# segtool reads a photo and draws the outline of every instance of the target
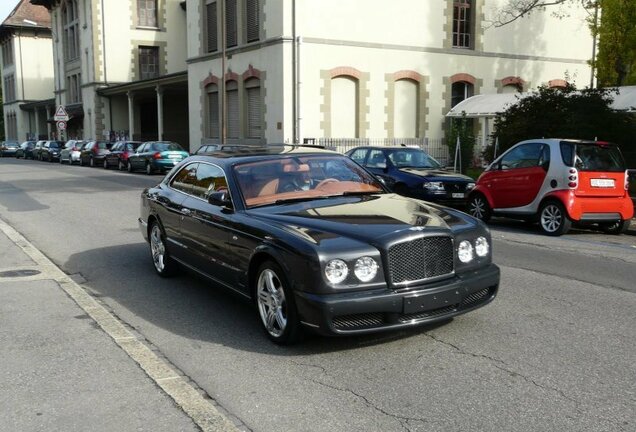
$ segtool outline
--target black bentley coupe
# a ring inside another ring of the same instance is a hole
[[[306,328],[327,335],[357,334],[408,327],[446,319],[478,308],[492,301],[497,294],[500,276],[498,267],[492,263],[491,236],[483,223],[459,211],[390,193],[380,181],[351,159],[338,153],[313,147],[281,146],[256,147],[253,151],[228,152],[189,157],[173,168],[157,186],[144,190],[141,199],[140,228],[149,245],[154,268],[160,276],[169,276],[183,266],[253,301],[266,334],[276,343],[289,344],[297,341]]]

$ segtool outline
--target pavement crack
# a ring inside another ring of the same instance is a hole
[[[488,360],[492,362],[494,367],[508,374],[513,377],[518,377],[531,384],[543,390],[551,391],[557,394],[561,397],[571,402],[575,405],[574,409],[580,414],[584,413],[580,408],[581,403],[577,400],[567,395],[561,390],[557,388],[544,385],[527,376],[513,370],[511,370],[505,361],[486,355],[469,352],[449,342],[443,340],[430,333],[423,333],[427,336],[435,341],[450,347],[460,354],[470,356],[476,358],[480,358]]]
[[[405,431],[410,432],[409,422],[414,421],[426,423],[430,423],[430,420],[425,418],[403,416],[391,413],[380,407],[372,403],[367,397],[348,388],[343,388],[325,383],[315,379],[310,378],[309,381],[324,387],[341,392],[348,393],[363,401],[364,404],[382,414],[397,420]]]

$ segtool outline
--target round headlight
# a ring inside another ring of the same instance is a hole
[[[466,188],[467,189],[473,189],[475,187],[475,183],[473,182],[469,182],[471,183],[467,183]]]
[[[476,254],[480,257],[484,257],[488,255],[489,251],[489,245],[488,240],[484,237],[478,237],[476,241],[475,242],[475,250]]]
[[[471,243],[467,239],[460,242],[458,249],[458,256],[459,260],[463,263],[468,263],[473,260],[474,255],[473,254],[473,248]]]
[[[374,259],[370,257],[362,257],[357,260],[354,267],[354,273],[358,279],[362,282],[368,282],[375,278],[378,269],[378,265]]]
[[[325,275],[329,281],[334,284],[340,283],[344,281],[347,277],[349,269],[346,263],[342,260],[338,259],[335,259],[328,262],[325,268]]]

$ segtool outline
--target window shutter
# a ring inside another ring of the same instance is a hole
[[[237,45],[237,4],[236,0],[226,0],[226,7],[225,11],[226,19],[226,47],[232,47]]]
[[[260,86],[260,82],[257,80],[250,80],[251,86],[246,88],[247,98],[247,138],[261,138],[261,109]]]
[[[207,12],[207,52],[213,52],[218,50],[217,37],[217,6],[216,2],[214,2],[206,5]]]
[[[246,0],[246,12],[247,34],[247,42],[258,41],[260,37],[259,4],[259,0]]]
[[[240,123],[239,122],[239,105],[238,90],[236,86],[236,82],[227,82],[228,88],[226,93],[227,97],[227,110],[228,114],[227,129],[227,138],[238,138],[239,136]]]
[[[218,91],[208,93],[208,114],[209,136],[211,138],[217,138],[220,136],[219,129],[219,98]]]

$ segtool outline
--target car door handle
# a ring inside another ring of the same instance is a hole
[[[183,215],[189,216],[193,213],[192,212],[190,209],[186,208],[182,208],[180,211]]]

